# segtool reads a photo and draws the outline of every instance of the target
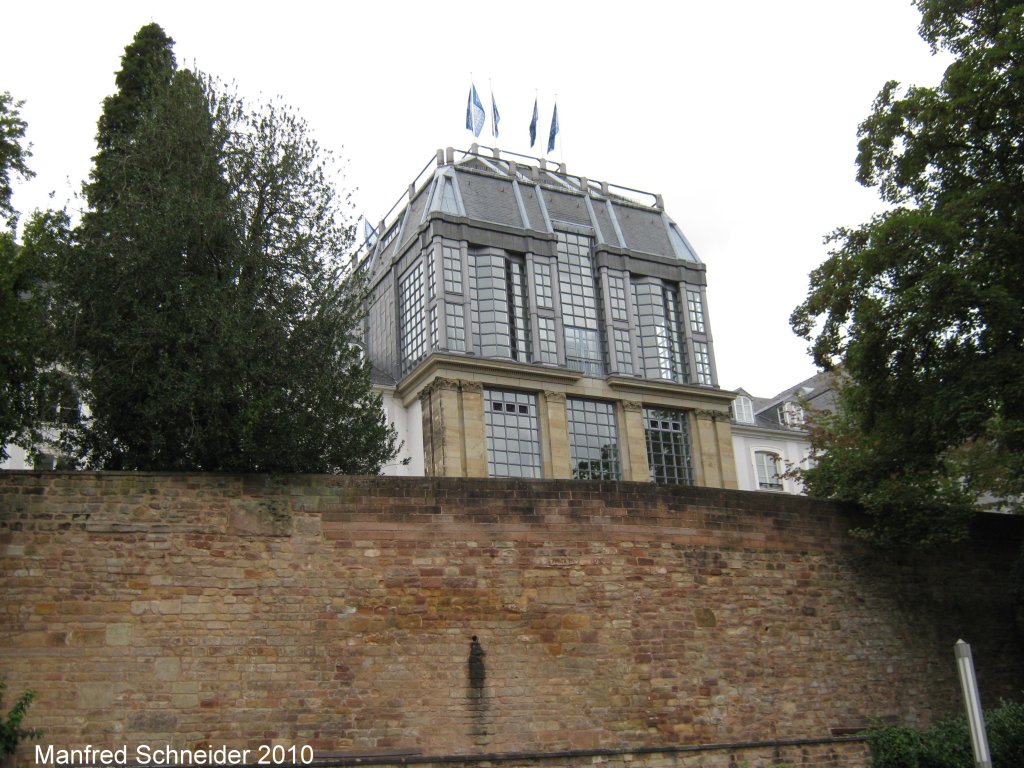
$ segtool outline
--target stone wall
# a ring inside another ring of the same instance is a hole
[[[850,511],[804,498],[734,491],[563,481],[0,472],[0,673],[13,693],[30,686],[39,692],[27,725],[45,728],[44,744],[63,746],[311,745],[319,755],[397,752],[429,756],[575,753],[547,764],[697,765],[679,745],[831,739],[878,719],[921,725],[960,706],[952,647],[960,636],[972,643],[984,702],[1020,695],[1024,670],[1008,595],[1008,570],[1021,541],[1021,520],[986,515],[971,543],[934,558],[883,559],[848,537]],[[832,758],[800,758],[810,747],[766,747],[746,760],[752,765],[859,764],[863,743],[827,742],[815,748]],[[702,765],[727,765],[738,749],[703,760]]]

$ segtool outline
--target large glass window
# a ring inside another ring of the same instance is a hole
[[[759,488],[763,490],[782,490],[783,487],[779,469],[780,465],[780,457],[775,453],[767,451],[756,451],[754,455],[756,474]]]
[[[610,403],[577,399],[567,399],[567,409],[569,424],[570,449],[573,477],[577,479],[610,480],[620,480],[621,475],[614,406]]]
[[[705,333],[704,313],[701,295],[698,290],[691,289],[687,289],[686,293],[687,297],[687,305],[691,332],[701,334]]]
[[[487,448],[488,472],[490,477],[516,477],[541,478],[539,428],[536,399],[534,394],[513,391],[485,390],[485,424]]]
[[[633,373],[632,350],[628,331],[623,329],[613,329],[615,355],[619,372],[628,375]]]
[[[421,262],[417,261],[415,265],[407,271],[400,281],[399,287],[400,349],[402,374],[406,373],[425,355],[427,348],[427,335],[424,292]]]
[[[447,343],[448,349],[452,351],[465,351],[466,347],[466,339],[463,304],[446,303],[445,308]]]
[[[485,253],[476,255],[475,264],[474,318],[476,327],[477,353],[484,357],[511,357],[508,294],[505,271],[505,260],[501,255]]]
[[[686,412],[666,409],[644,408],[644,414],[648,459],[652,481],[661,484],[692,484],[692,464]]]
[[[449,293],[461,294],[463,290],[462,267],[460,250],[456,247],[444,245],[442,249],[443,253],[443,263],[445,291]]]
[[[568,366],[589,376],[599,377],[604,375],[604,368],[600,348],[600,339],[598,331],[566,326],[564,329],[566,358]]]
[[[506,264],[506,282],[508,289],[508,302],[511,309],[510,324],[510,342],[512,357],[518,360],[528,361],[530,357],[531,341],[527,306],[528,302],[526,287],[524,263],[516,259],[507,259]]]
[[[609,308],[612,321],[623,322],[628,321],[626,297],[625,282],[622,277],[615,275],[608,275],[608,289],[610,300],[610,304]]]
[[[483,253],[475,255],[474,266],[474,279],[471,294],[474,309],[473,320],[476,333],[476,351],[480,356],[529,360],[530,339],[524,269],[522,261],[491,253]]]
[[[698,384],[708,385],[712,385],[712,379],[709,346],[704,342],[694,342],[694,354],[696,366],[696,380]]]
[[[537,337],[539,357],[539,361],[545,363],[557,364],[558,360],[557,353],[557,347],[555,325],[555,319],[541,316],[537,320]]]
[[[558,232],[559,282],[561,306],[565,339],[566,365],[590,376],[604,376],[604,362],[600,334],[598,303],[591,254],[591,242],[589,237],[572,233]]]
[[[554,309],[553,298],[553,285],[551,275],[550,265],[545,261],[536,260],[533,264],[534,282],[534,286],[537,305],[539,308],[550,309]]]
[[[635,322],[639,337],[639,342],[644,377],[685,382],[685,369],[683,363],[681,337],[679,329],[677,301],[674,289],[653,278],[643,278],[633,282],[633,291]]]

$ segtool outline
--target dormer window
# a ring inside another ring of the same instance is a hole
[[[779,405],[777,409],[777,414],[779,423],[787,427],[795,429],[799,429],[804,427],[806,419],[806,415],[802,406],[795,402],[788,401]]]
[[[754,423],[753,405],[752,400],[748,397],[740,395],[733,401],[732,406],[733,417],[736,422],[741,423],[750,424]]]

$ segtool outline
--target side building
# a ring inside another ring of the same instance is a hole
[[[821,372],[769,398],[752,397],[744,388],[736,390],[733,405],[733,441],[739,488],[743,490],[768,491],[802,494],[805,490],[798,480],[784,475],[789,468],[803,468],[808,466],[811,446],[807,424],[807,412],[822,411],[833,412],[836,406],[834,373]]]
[[[736,488],[729,405],[735,395],[718,387],[707,304],[705,267],[657,196],[567,173],[564,166],[474,146],[468,152],[440,151],[409,187],[408,194],[380,224],[379,237],[360,264],[372,286],[364,341],[389,413],[404,442],[402,462],[389,468],[390,473],[435,476],[559,478],[650,481]]]

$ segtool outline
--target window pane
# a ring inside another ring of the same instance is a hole
[[[571,459],[574,479],[619,480],[621,477],[614,406],[609,403],[587,400],[567,399]]]
[[[415,265],[404,274],[399,285],[400,350],[401,360],[401,367],[403,375],[413,368],[416,363],[425,355],[427,346],[425,308],[421,261],[417,261]]]
[[[464,314],[463,306],[459,304],[445,303],[446,330],[448,349],[452,351],[465,351],[466,345]]]
[[[634,315],[639,341],[643,369],[642,373],[645,378],[664,379],[681,383],[686,381],[675,293],[673,289],[654,279],[643,279],[633,282]]]
[[[541,478],[539,439],[539,425],[537,413],[536,395],[529,393],[495,390],[485,390],[485,425],[487,448],[488,472],[490,477],[518,477]]]
[[[692,466],[686,412],[662,409],[644,408],[645,429],[649,464],[652,481],[661,484],[692,484]]]
[[[696,365],[696,380],[698,384],[711,385],[712,383],[710,357],[708,344],[704,342],[694,342],[694,353]]]
[[[779,473],[780,458],[777,454],[758,450],[755,454],[755,466],[759,488],[767,490],[782,490],[782,483]]]
[[[691,289],[687,289],[687,305],[691,332],[701,334],[705,334],[704,313],[700,291]]]
[[[449,293],[461,294],[463,290],[462,269],[461,255],[457,247],[444,245],[443,248],[443,262],[445,291]]]

